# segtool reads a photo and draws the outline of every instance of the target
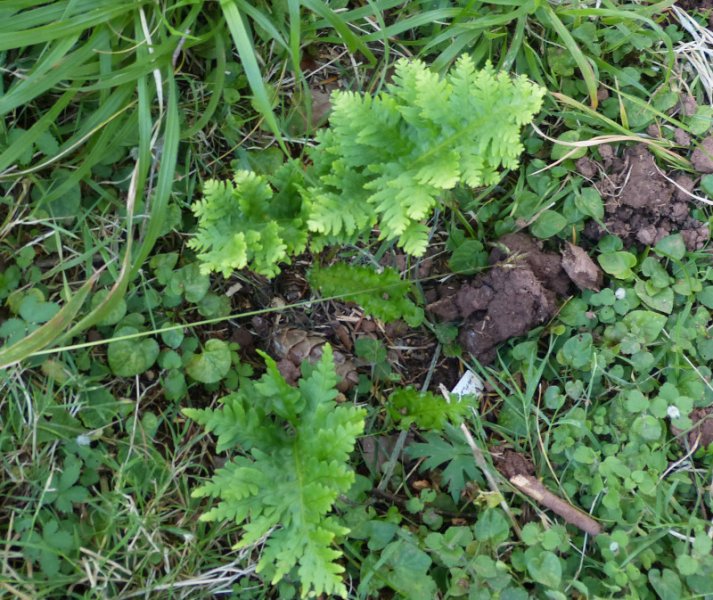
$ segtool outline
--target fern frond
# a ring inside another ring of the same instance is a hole
[[[307,243],[307,231],[301,212],[301,203],[296,187],[299,182],[295,174],[300,172],[294,163],[287,163],[272,180],[285,187],[276,194],[266,178],[249,171],[238,171],[235,175],[233,182],[209,180],[204,184],[203,199],[194,203],[192,209],[198,220],[198,229],[195,236],[189,241],[189,246],[197,250],[203,273],[218,272],[227,277],[235,270],[250,266],[255,272],[271,277],[280,272],[278,264],[282,262],[289,263],[291,257],[303,251]]]
[[[408,294],[413,290],[410,282],[402,279],[397,271],[387,268],[379,273],[370,268],[338,263],[326,268],[314,267],[308,275],[310,284],[319,289],[324,296],[343,296],[345,300],[358,303],[366,312],[386,322],[403,319],[412,327],[419,326],[423,320],[423,310],[408,298]]]
[[[520,141],[520,128],[530,121],[541,105],[545,90],[521,77],[515,78],[495,71],[490,65],[477,72],[469,56],[463,56],[445,77],[441,78],[418,60],[397,62],[393,81],[382,94],[374,97],[346,92],[334,92],[329,131],[318,138],[318,145],[310,152],[320,182],[304,191],[308,212],[307,224],[321,248],[320,235],[330,235],[333,242],[368,234],[376,221],[383,239],[396,239],[409,254],[422,254],[426,247],[419,225],[432,214],[442,193],[460,184],[475,187],[498,182],[502,169],[515,169],[523,147]]]
[[[423,430],[442,430],[447,423],[460,424],[472,406],[472,397],[466,396],[458,400],[454,397],[451,402],[446,402],[444,398],[429,392],[421,392],[411,387],[398,389],[389,396],[388,403],[389,413],[394,421],[399,423],[400,428],[407,429],[413,424]]]
[[[337,381],[331,348],[326,344],[321,359],[309,375],[302,378],[297,389],[288,385],[278,371],[275,362],[265,355],[267,371],[258,382],[226,397],[220,409],[184,409],[184,413],[218,435],[218,449],[248,451],[248,455],[235,457],[213,475],[212,479],[192,492],[195,497],[214,497],[221,501],[201,518],[206,521],[232,520],[243,525],[244,535],[236,547],[246,547],[269,535],[257,568],[258,572],[269,572],[274,584],[295,568],[302,585],[303,597],[309,594],[347,597],[341,575],[344,569],[338,562],[342,554],[334,547],[335,539],[349,532],[333,516],[327,516],[339,495],[346,493],[354,480],[354,474],[348,465],[349,455],[364,427],[365,410],[335,402]]]

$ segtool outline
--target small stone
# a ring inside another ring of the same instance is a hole
[[[691,136],[681,128],[676,128],[674,131],[674,140],[678,145],[686,147],[690,146],[691,142]]]
[[[685,94],[681,96],[681,100],[680,104],[682,113],[687,116],[691,116],[695,114],[697,110],[698,106],[696,99],[691,95]]]
[[[647,127],[647,133],[650,137],[655,138],[657,139],[662,137],[661,130],[658,124],[654,123],[653,123]]]
[[[695,186],[695,182],[693,178],[686,174],[682,174],[674,178],[675,183],[677,184],[674,195],[676,200],[682,201],[686,201],[690,198],[690,194]]]
[[[593,179],[597,173],[597,163],[588,157],[583,157],[576,161],[575,165],[578,172],[584,177],[588,179]]]
[[[598,148],[601,158],[605,160],[610,160],[614,155],[614,151],[613,147],[609,144],[601,144]]]

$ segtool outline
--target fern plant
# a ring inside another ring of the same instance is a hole
[[[389,397],[387,406],[392,419],[399,424],[400,429],[407,429],[414,423],[419,429],[441,431],[447,423],[460,424],[473,407],[473,396],[466,396],[450,402],[446,402],[443,397],[427,392],[420,392],[412,387],[396,389]]]
[[[316,144],[308,153],[313,165],[302,180],[302,171],[293,168],[293,181],[272,181],[272,188],[265,177],[241,171],[236,174],[234,183],[209,181],[205,184],[203,200],[193,205],[200,227],[190,246],[199,250],[204,272],[215,271],[228,275],[232,270],[249,266],[256,272],[272,277],[280,271],[277,265],[305,249],[309,234],[313,251],[327,246],[368,240],[374,227],[378,227],[381,239],[394,240],[410,255],[420,255],[426,250],[428,229],[426,223],[444,192],[460,184],[473,187],[497,183],[502,169],[516,169],[523,148],[519,132],[541,107],[545,90],[521,77],[513,78],[488,66],[478,71],[469,57],[464,55],[444,78],[439,76],[419,60],[397,62],[393,82],[378,96],[339,91],[333,93],[330,126],[317,134]]]
[[[332,111],[329,128],[317,135],[318,145],[310,152],[319,182],[306,190],[308,227],[313,234],[313,247],[349,241],[368,234],[378,224],[381,239],[394,240],[409,254],[420,255],[426,250],[428,230],[423,221],[431,215],[442,192],[460,184],[475,187],[498,182],[501,168],[516,169],[523,148],[520,138],[520,128],[529,122],[540,108],[545,90],[521,76],[514,79],[489,65],[478,72],[469,56],[463,55],[444,79],[428,69],[423,62],[402,60],[396,63],[394,79],[385,92],[375,97],[348,92],[335,92],[332,97]]]
[[[204,185],[203,198],[192,205],[192,210],[198,219],[199,225],[197,233],[189,242],[189,246],[199,251],[198,255],[203,273],[218,272],[227,277],[235,270],[250,266],[255,272],[270,277],[279,274],[279,262],[289,263],[291,257],[304,251],[307,243],[307,231],[301,211],[302,207],[296,185],[301,182],[302,174],[296,161],[289,161],[283,165],[269,182],[267,177],[243,170],[236,171],[233,181],[208,180]]]
[[[347,595],[341,576],[344,568],[336,562],[342,555],[334,546],[335,538],[349,532],[335,517],[328,514],[338,496],[348,491],[355,475],[348,465],[348,458],[364,425],[365,411],[353,406],[335,403],[337,378],[331,348],[326,344],[321,359],[308,376],[302,378],[296,388],[289,385],[280,374],[274,361],[265,355],[267,370],[258,382],[247,382],[240,391],[224,397],[220,409],[183,409],[186,415],[217,435],[217,452],[236,451],[244,453],[234,457],[207,482],[192,493],[196,497],[219,498],[219,503],[200,518],[206,521],[233,520],[244,527],[244,536],[235,547],[244,548],[268,536],[257,568],[257,572],[270,571],[273,585],[295,568],[302,585],[303,597],[310,594]]]

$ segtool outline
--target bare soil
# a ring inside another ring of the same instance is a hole
[[[589,158],[579,160],[576,167],[582,175],[592,180],[605,201],[605,216],[604,227],[591,220],[584,229],[585,236],[594,241],[609,233],[621,237],[626,246],[637,245],[646,246],[653,245],[663,238],[674,233],[681,233],[688,250],[700,250],[709,240],[708,225],[693,218],[689,211],[694,207],[689,195],[696,182],[690,175],[680,174],[668,177],[656,166],[653,155],[643,143],[626,150],[621,158],[616,156],[612,148],[607,146],[600,146],[603,164],[599,165]],[[703,157],[695,161],[702,165]]]
[[[440,298],[436,299],[427,306],[427,310],[442,321],[461,321],[459,341],[464,348],[484,364],[490,362],[496,357],[497,345],[513,337],[523,335],[553,317],[557,308],[557,298],[568,294],[571,286],[571,281],[562,265],[562,258],[556,253],[543,251],[533,239],[523,233],[513,233],[501,238],[489,257],[489,263],[494,266],[486,273],[476,276],[469,280],[443,287],[439,291]]]

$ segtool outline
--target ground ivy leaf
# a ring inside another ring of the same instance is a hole
[[[613,252],[605,252],[598,257],[598,261],[603,270],[608,274],[620,279],[630,279],[634,276],[631,267],[636,266],[636,257],[631,253],[624,251],[617,251]]]
[[[575,151],[567,158],[572,159],[580,158],[586,155],[587,149],[586,147],[577,148],[573,146],[559,144],[555,144],[552,149],[551,156],[552,160],[558,160],[562,158],[570,152]],[[567,131],[560,135],[557,139],[564,142],[577,142],[580,138],[579,131],[573,130],[571,131]]]
[[[123,377],[129,377],[143,373],[154,364],[159,354],[159,345],[153,338],[144,338],[142,339],[122,340],[109,344],[107,355],[109,366],[115,375]],[[115,332],[114,337],[119,337],[136,334],[138,330],[133,327],[121,327]]]
[[[654,249],[657,254],[669,258],[680,260],[685,256],[686,250],[685,243],[681,234],[677,233],[663,238],[656,244]]]
[[[529,549],[524,553],[528,571],[533,580],[551,589],[557,589],[561,583],[562,573],[562,568],[560,560],[554,553],[535,547]]]
[[[539,216],[535,222],[530,227],[532,234],[539,238],[544,239],[552,237],[561,231],[567,224],[567,219],[558,212],[550,210],[544,210]]]
[[[626,315],[623,320],[629,331],[636,335],[639,334],[642,341],[648,344],[653,343],[658,337],[666,323],[666,316],[651,311],[635,310]]]
[[[206,343],[204,351],[191,357],[186,365],[186,373],[195,380],[206,384],[215,383],[226,377],[231,365],[231,356],[228,344],[222,340],[212,339]]]
[[[604,217],[604,204],[600,194],[596,188],[589,187],[581,190],[581,192],[575,194],[574,201],[576,208],[584,215],[591,217],[597,221],[602,221]]]
[[[637,295],[646,305],[655,310],[668,314],[672,313],[674,302],[674,290],[669,287],[660,290],[658,293],[651,295],[647,292],[645,283],[639,280],[635,285],[635,291]]]
[[[699,302],[708,308],[713,309],[713,284],[705,287],[697,294],[697,298]]]
[[[661,600],[679,600],[682,596],[682,584],[677,574],[673,571],[669,569],[663,569],[663,572],[656,569],[651,569],[648,573],[649,580],[652,586]]]
[[[33,323],[44,323],[48,321],[58,313],[61,307],[57,304],[52,302],[46,302],[34,294],[25,297],[20,304],[19,309],[20,316],[28,322]]]
[[[487,254],[484,250],[483,244],[477,240],[466,240],[455,249],[449,261],[449,268],[454,272],[465,274],[471,274],[487,265]]]
[[[658,419],[650,415],[643,415],[634,420],[632,427],[632,431],[646,441],[653,442],[660,439],[662,432],[662,427]]]

